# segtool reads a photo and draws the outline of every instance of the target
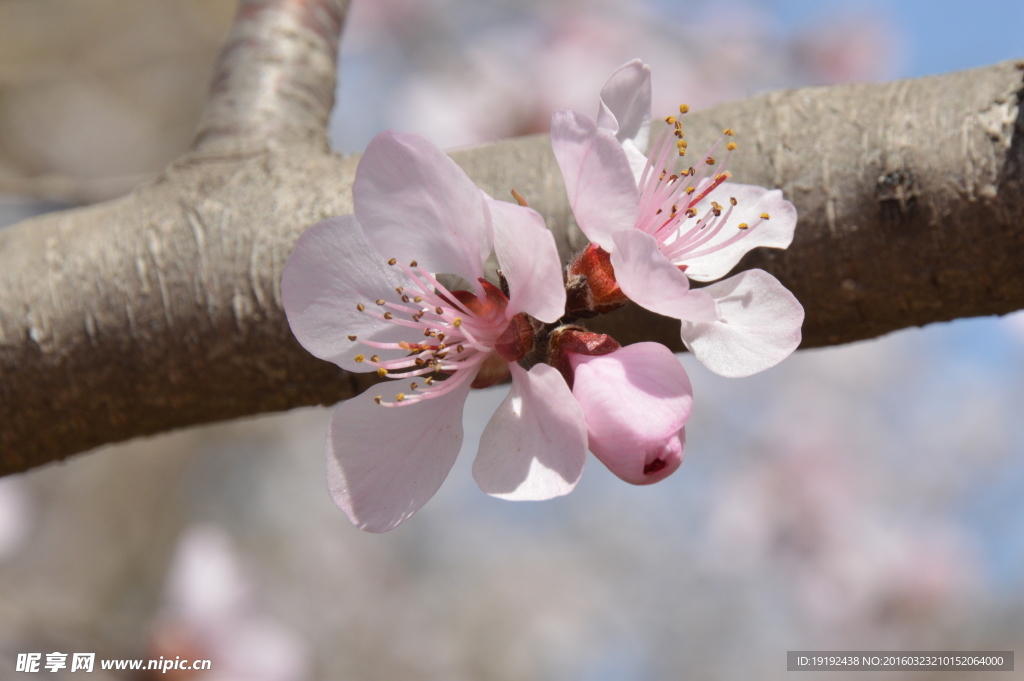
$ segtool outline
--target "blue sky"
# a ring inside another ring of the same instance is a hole
[[[782,26],[793,29],[813,24],[836,14],[872,14],[886,18],[897,31],[905,45],[905,58],[897,74],[902,77],[913,77],[969,68],[1024,56],[1024,3],[1019,0],[977,0],[969,3],[962,0],[904,0],[885,2],[878,0],[761,0],[760,5],[776,16]]]

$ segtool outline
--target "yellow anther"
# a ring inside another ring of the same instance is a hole
[[[726,148],[728,151],[732,151],[736,149],[737,147],[736,143],[732,142],[731,142],[729,143],[728,143]]]
[[[377,371],[378,376],[385,377],[389,374],[388,373],[386,369],[382,367],[381,367],[377,369]]]
[[[675,117],[670,115],[664,119],[666,123],[671,125],[675,123],[676,123],[676,121]]]
[[[363,354],[359,354],[354,357],[354,361],[357,363],[360,363],[364,361],[365,357]]]
[[[679,139],[677,143],[677,147],[683,149],[687,148],[688,144],[686,140],[682,139]]]
[[[695,208],[691,207],[686,210],[685,213],[688,217],[692,218],[696,216],[697,215],[697,211]]]
[[[695,189],[696,188],[692,186],[688,186],[685,190],[685,194],[691,195],[694,193]]]
[[[388,263],[388,265],[394,265],[397,263],[397,259],[396,258],[392,258],[387,261]]]
[[[679,110],[681,114],[686,114],[689,110],[689,106],[686,104],[682,104],[679,106]]]
[[[431,386],[435,380],[431,377],[425,377],[425,382],[427,386]]]
[[[745,230],[749,227],[747,223],[739,223],[738,228],[741,230]]]
[[[395,398],[397,402],[402,402],[405,398],[405,394],[403,393],[397,393]]]
[[[458,317],[457,317],[452,320],[452,324],[455,328],[459,328],[460,327],[462,323],[462,319]]]
[[[762,213],[760,216],[760,218],[764,220],[768,220],[770,216],[769,215],[768,213]]]
[[[678,153],[678,156],[683,157],[687,154],[686,153],[685,149],[680,149]]]
[[[417,296],[413,298],[413,302],[418,303],[422,302],[422,297]]]
[[[723,130],[723,134],[727,136],[732,136],[735,134],[734,130],[730,128],[725,128],[727,129]]]
[[[385,304],[386,303],[385,299],[378,299],[374,302],[378,305],[381,306]]]
[[[716,162],[714,158],[710,156],[709,156],[705,158],[705,163],[709,165],[714,165]]]

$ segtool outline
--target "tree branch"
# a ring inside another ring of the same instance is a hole
[[[324,131],[333,91],[336,36],[344,17],[344,0],[256,0],[245,2],[220,60],[213,90],[193,151],[171,165],[158,179],[113,202],[34,218],[0,232],[0,472],[15,472],[103,444],[184,426],[313,404],[328,404],[355,395],[372,381],[311,357],[291,337],[280,302],[279,281],[283,265],[302,229],[325,217],[351,212],[351,185],[358,158],[340,158],[327,152]],[[735,128],[740,149],[731,166],[737,181],[781,187],[801,213],[795,241],[790,250],[752,253],[739,267],[761,266],[777,275],[806,306],[805,347],[851,342],[912,325],[1024,308],[1024,130],[1017,103],[1023,80],[1016,64],[1005,63],[973,71],[889,84],[841,86],[767,94],[686,116],[691,151],[707,147],[726,126]],[[534,136],[462,151],[452,155],[486,191],[503,198],[514,186],[544,215],[564,256],[582,246],[546,136]],[[591,325],[625,342],[657,340],[679,350],[678,324],[629,306]]]

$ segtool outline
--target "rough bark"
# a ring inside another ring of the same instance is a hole
[[[291,337],[281,306],[278,279],[297,236],[319,218],[351,212],[351,185],[358,158],[341,158],[328,152],[324,130],[334,91],[334,61],[346,0],[253,0],[245,2],[224,50],[195,147],[154,181],[113,202],[34,218],[0,232],[0,473],[18,471],[112,442],[180,427],[313,404],[328,404],[352,396],[371,381],[310,357]],[[804,348],[851,342],[912,325],[1024,309],[1024,128],[1017,105],[1023,77],[1017,64],[1006,63],[972,71],[894,83],[806,89],[767,94],[686,116],[691,151],[710,144],[725,126],[735,128],[740,149],[730,162],[736,181],[780,187],[801,213],[795,241],[790,250],[753,252],[739,267],[762,267],[778,275],[807,308]],[[584,244],[572,218],[546,136],[534,136],[453,153],[474,180],[494,196],[505,197],[514,186],[545,216],[564,256]],[[677,324],[631,306],[590,325],[626,342],[655,339],[680,350]]]

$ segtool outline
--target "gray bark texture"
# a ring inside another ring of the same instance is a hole
[[[155,180],[112,202],[37,217],[0,231],[0,474],[19,471],[112,442],[186,426],[347,399],[374,382],[311,357],[291,336],[282,308],[279,287],[281,270],[300,232],[318,220],[352,211],[351,186],[358,158],[331,154],[325,132],[334,93],[338,36],[343,23],[347,0],[245,0],[221,56],[195,146]],[[833,86],[771,93],[689,114],[683,119],[691,151],[709,147],[725,127],[735,128],[739,148],[730,164],[735,181],[781,188],[800,211],[795,241],[787,251],[763,250],[749,254],[737,269],[761,267],[775,274],[807,308],[803,348],[869,339],[907,326],[1024,309],[1024,121],[1020,115],[1021,65],[1010,62],[970,71],[883,84]],[[546,136],[534,136],[459,151],[451,155],[483,189],[504,199],[514,187],[546,218],[564,257],[582,246]],[[681,350],[677,323],[629,306],[588,324],[626,343],[652,339]]]

